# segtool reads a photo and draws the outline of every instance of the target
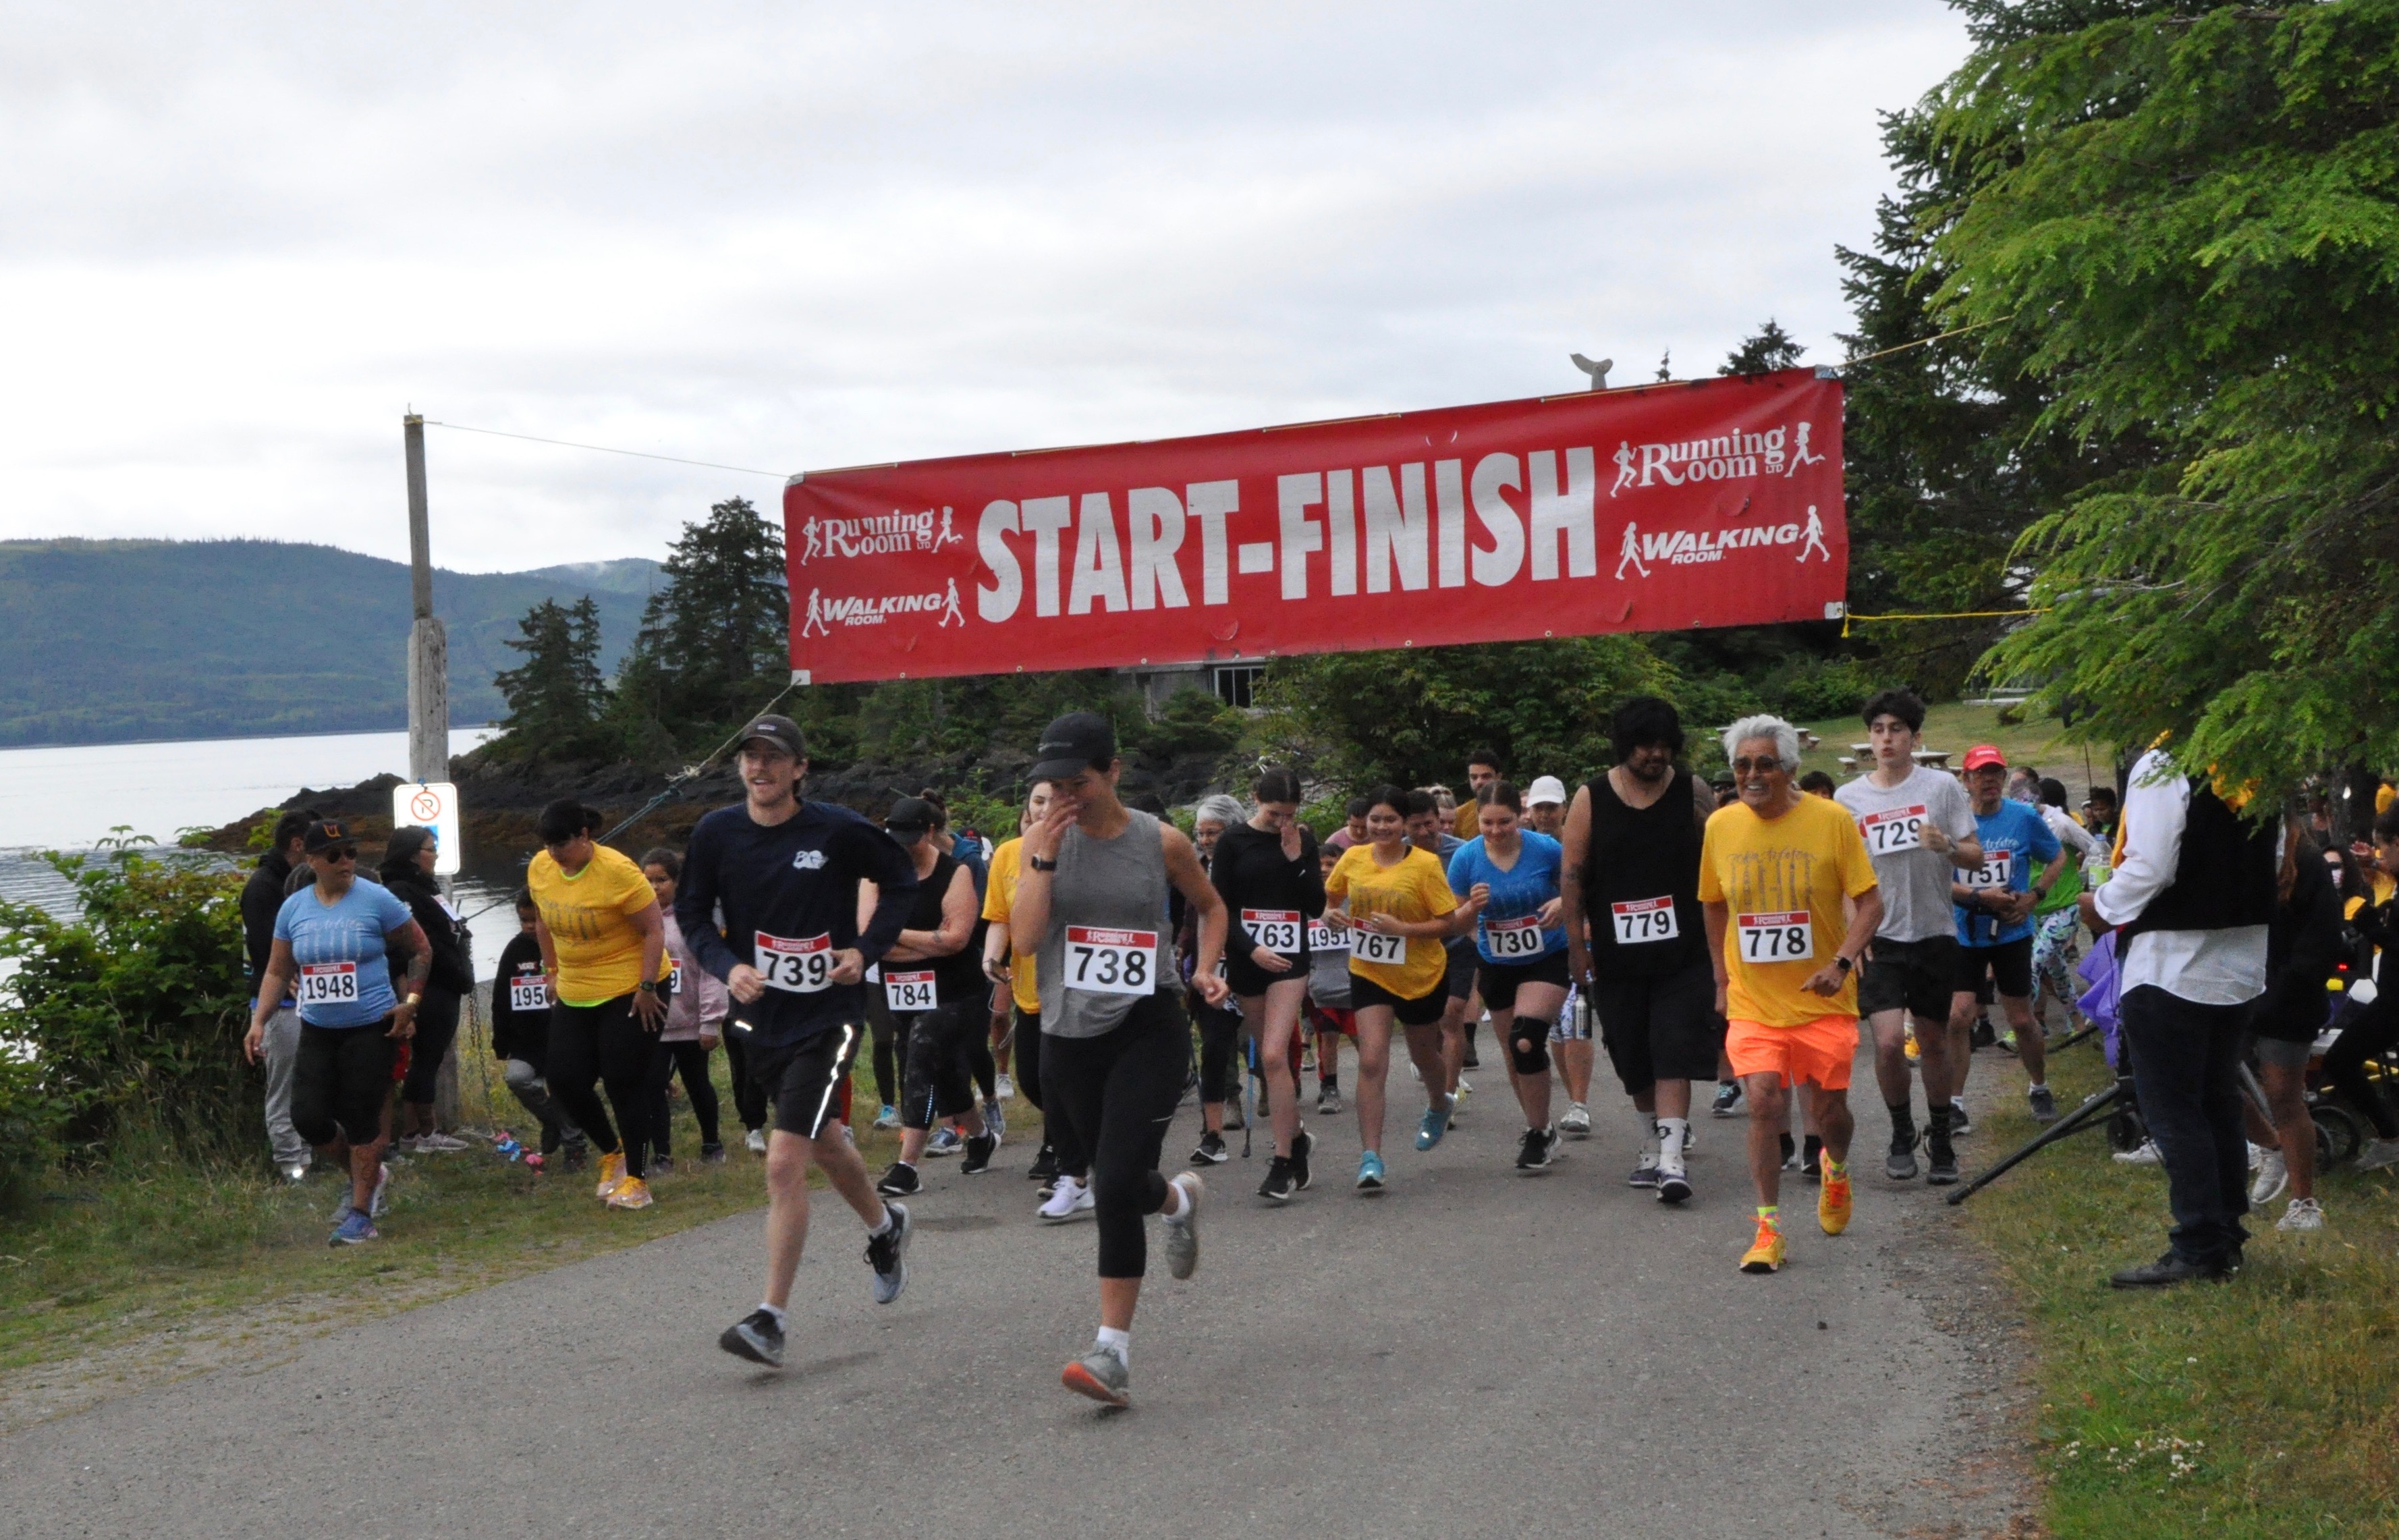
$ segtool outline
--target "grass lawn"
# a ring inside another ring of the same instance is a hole
[[[1965,1204],[1972,1230],[1994,1254],[2023,1302],[2037,1354],[2039,1462],[2050,1479],[2049,1522],[2058,1537],[2391,1535],[2399,1533],[2399,1188],[2387,1173],[2336,1173],[2318,1184],[2328,1227],[2310,1237],[2273,1231],[2283,1200],[2253,1217],[2245,1267],[2235,1282],[2149,1293],[2109,1290],[2106,1274],[2161,1253],[2168,1223],[2162,1172],[2112,1162],[2104,1136],[2094,1129],[2041,1153]],[[1978,1055],[1969,1095],[1978,1130],[1961,1153],[1970,1176],[2033,1134],[2018,1070],[1988,1051]],[[2050,1080],[2067,1110],[2108,1081],[2094,1044],[2053,1059]]]
[[[2031,765],[2066,784],[2070,804],[2078,806],[2090,784],[2113,785],[2113,771],[2109,756],[2101,747],[2064,744],[2060,723],[2047,716],[2012,724],[2000,723],[2001,707],[1952,703],[1930,707],[1922,737],[1925,748],[1949,751],[1951,769],[1961,767],[1966,750],[1982,743],[1995,744],[2005,753],[2011,765]],[[1803,771],[1821,769],[1843,781],[1871,766],[1870,758],[1856,771],[1844,770],[1837,760],[1867,737],[1863,724],[1854,713],[1847,717],[1796,724],[1816,733],[1822,740],[1817,749],[1803,755]],[[1721,754],[1695,757],[1695,763],[1705,763],[1710,774],[1718,773],[1722,758]]]

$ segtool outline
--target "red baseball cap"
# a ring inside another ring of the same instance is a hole
[[[1963,762],[1963,768],[1969,772],[1988,766],[2006,767],[2007,763],[2003,754],[1996,746],[1986,744],[1976,746],[1969,750]]]

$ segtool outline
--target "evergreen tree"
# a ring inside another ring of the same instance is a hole
[[[712,505],[708,519],[686,525],[662,565],[663,584],[651,598],[623,672],[629,696],[630,731],[644,722],[655,723],[683,748],[730,730],[789,682],[789,603],[781,531],[742,497]]]
[[[1789,336],[1770,317],[1757,332],[1734,350],[1716,372],[1721,376],[1754,375],[1798,366],[1806,350],[1804,346]]]
[[[601,642],[597,604],[588,594],[569,607],[546,599],[534,606],[520,621],[521,636],[504,643],[525,656],[521,667],[498,673],[494,682],[510,709],[503,723],[508,743],[518,756],[532,758],[571,756],[591,750],[594,726],[608,699],[599,663]]]

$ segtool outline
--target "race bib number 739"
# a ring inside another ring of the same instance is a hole
[[[829,934],[802,939],[779,938],[761,931],[754,933],[754,966],[767,986],[791,993],[819,993],[831,986],[834,957]]]

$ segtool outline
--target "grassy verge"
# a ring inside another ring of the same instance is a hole
[[[697,1126],[679,1098],[673,1142],[677,1169],[652,1182],[657,1206],[638,1212],[611,1211],[596,1201],[590,1173],[536,1173],[496,1156],[485,1142],[460,1153],[413,1157],[394,1173],[381,1241],[356,1249],[327,1246],[340,1181],[321,1167],[296,1189],[271,1179],[264,1165],[236,1172],[201,1170],[173,1160],[127,1160],[104,1174],[58,1177],[32,1216],[0,1224],[0,1371],[99,1353],[121,1340],[250,1314],[282,1321],[343,1319],[415,1304],[661,1236],[764,1205],[762,1162],[742,1149],[722,1055],[712,1056],[731,1155],[721,1167],[699,1163]],[[532,1128],[493,1073],[487,1087],[470,1059],[463,1067],[465,1115],[476,1127]],[[891,1158],[897,1136],[861,1130],[860,1146],[874,1169]],[[873,1085],[862,1070],[857,1099],[872,1119]]]
[[[1988,742],[2001,749],[2012,765],[2031,765],[2063,781],[2072,803],[2078,804],[2091,783],[2113,785],[2113,771],[2108,755],[2102,748],[2063,744],[2061,724],[2050,717],[2003,723],[2001,707],[1950,703],[1930,708],[1922,738],[1927,749],[1948,750],[1952,769],[1961,766],[1966,750]],[[1866,740],[1865,729],[1854,714],[1848,717],[1797,724],[1818,734],[1822,742],[1803,758],[1803,770],[1821,769],[1843,781],[1855,772],[1844,770],[1837,759],[1851,752],[1850,745]],[[1713,774],[1722,759],[1696,756]]]
[[[2252,1217],[2246,1268],[2234,1283],[2148,1293],[2108,1290],[2106,1274],[2162,1252],[2168,1221],[2162,1173],[2112,1162],[2103,1136],[2091,1131],[2044,1152],[1966,1204],[1971,1223],[2022,1297],[2037,1351],[2039,1457],[2049,1479],[2049,1523],[2059,1537],[2391,1535],[2399,1530],[2399,1192],[2387,1174],[2336,1173],[2318,1184],[2328,1228],[2309,1237],[2272,1230],[2283,1203]],[[2018,1095],[2023,1079],[1987,1052],[1976,1059],[1977,1132],[1967,1154],[1970,1173],[2012,1149],[2035,1130]],[[2096,1047],[2084,1045],[2053,1060],[2050,1077],[2067,1108],[2107,1083]]]

